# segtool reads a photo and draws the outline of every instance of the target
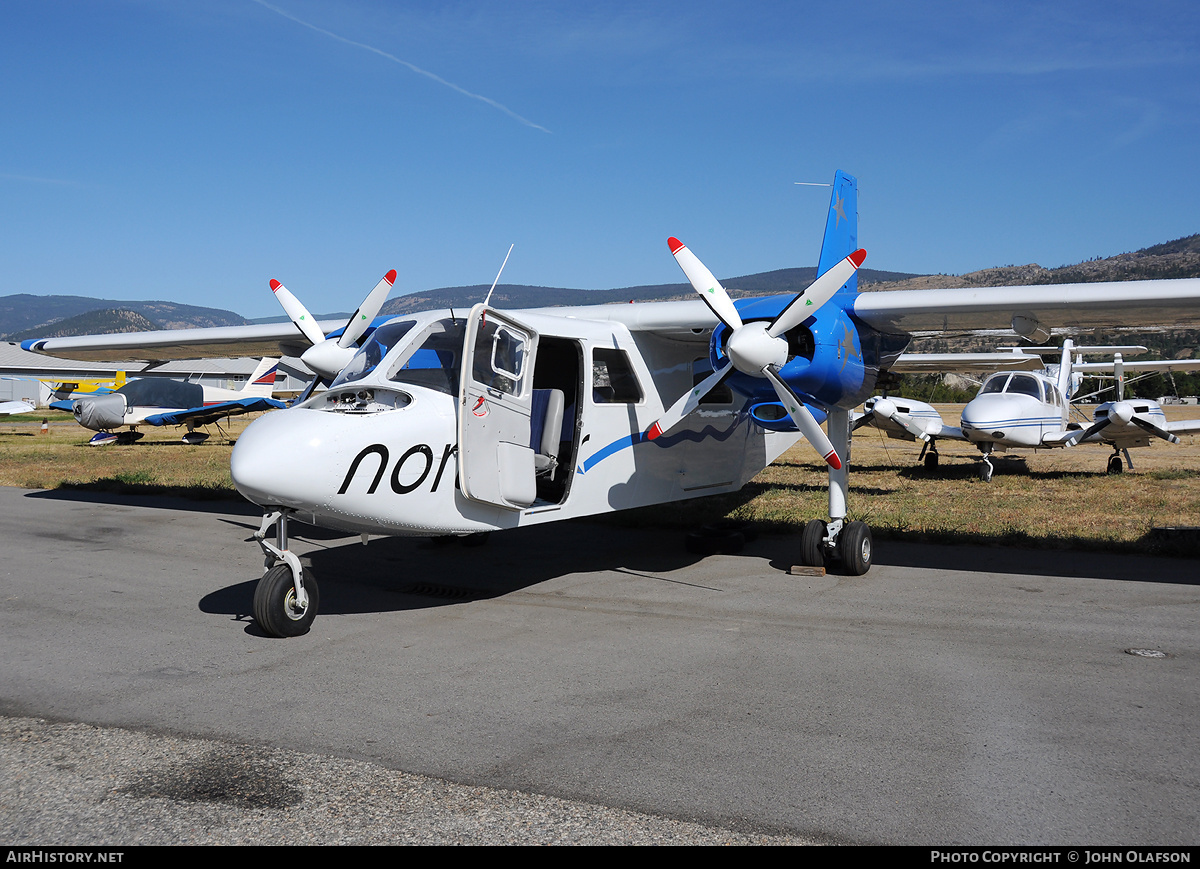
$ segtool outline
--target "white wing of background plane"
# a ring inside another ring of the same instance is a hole
[[[854,314],[878,330],[923,336],[961,334],[1014,329],[1014,319],[1024,317],[1054,332],[1075,332],[1092,328],[1193,327],[1200,325],[1200,279],[1183,279],[1075,284],[870,292],[860,294],[854,302]]]

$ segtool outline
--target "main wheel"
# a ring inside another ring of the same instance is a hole
[[[813,519],[806,523],[802,530],[800,544],[800,560],[803,565],[816,567],[825,565],[825,549],[823,541],[827,533],[827,525],[823,520]]]
[[[937,469],[939,464],[939,454],[936,452],[928,452],[924,459],[924,466],[926,470],[933,471]]]
[[[269,635],[282,638],[299,636],[308,632],[319,608],[319,593],[317,584],[308,569],[303,569],[303,584],[308,597],[308,606],[302,610],[297,604],[295,587],[290,567],[283,562],[268,571],[260,580],[255,589],[253,605],[253,614],[260,628]]]
[[[1107,473],[1110,475],[1121,474],[1123,471],[1123,463],[1121,457],[1118,455],[1114,455],[1109,458],[1107,466]]]
[[[859,576],[866,574],[870,569],[872,557],[872,538],[869,526],[860,521],[853,521],[846,525],[839,534],[836,545],[839,557],[848,575]]]

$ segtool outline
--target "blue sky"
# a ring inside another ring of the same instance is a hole
[[[1130,250],[1200,231],[1200,5],[1193,2],[659,3],[385,2],[381,0],[3,0],[0,13],[0,293],[61,293],[206,304],[257,317],[278,314],[267,281],[278,277],[316,312],[351,309],[389,267],[399,270],[396,293],[491,281],[509,245],[516,244],[503,281],[592,289],[683,280],[665,241],[678,235],[721,277],[816,263],[829,189],[794,182],[828,182],[839,167],[860,178],[860,237],[871,267],[901,271],[961,273],[994,265],[1035,262],[1049,267]]]

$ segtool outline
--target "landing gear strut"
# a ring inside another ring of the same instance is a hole
[[[987,483],[992,480],[994,469],[991,460],[991,444],[989,443],[982,446],[981,464],[979,470],[980,481]]]
[[[801,533],[800,550],[801,561],[807,566],[824,566],[834,558],[841,561],[843,572],[857,577],[866,574],[870,569],[873,553],[872,536],[868,525],[860,521],[845,522],[848,490],[848,471],[850,456],[850,432],[848,411],[834,408],[827,416],[828,436],[842,462],[841,469],[828,468],[829,490],[829,523],[816,519],[807,522]]]
[[[288,549],[287,523],[291,510],[283,508],[276,510],[266,509],[259,529],[254,535],[266,557],[264,574],[257,584],[254,595],[253,614],[260,628],[269,635],[281,638],[299,636],[307,633],[316,616],[319,604],[319,593],[317,584],[309,571],[303,568],[297,556]],[[277,525],[276,543],[272,544],[265,539],[271,525]]]

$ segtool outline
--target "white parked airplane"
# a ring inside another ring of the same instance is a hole
[[[1034,287],[858,293],[857,190],[853,176],[836,174],[816,281],[801,293],[735,301],[686,247],[672,238],[669,248],[702,300],[503,311],[477,305],[469,312],[440,310],[366,323],[380,308],[366,302],[343,333],[260,326],[34,341],[25,347],[75,358],[159,359],[228,354],[271,341],[313,349],[313,367],[324,375],[339,372],[327,391],[252,422],[235,445],[230,472],[239,491],[265,511],[257,537],[269,560],[255,593],[254,614],[263,630],[278,637],[306,633],[319,607],[317,583],[288,547],[288,518],[364,535],[468,535],[737,490],[805,434],[829,468],[829,520],[812,519],[802,530],[800,561],[819,566],[835,558],[849,574],[865,574],[873,558],[869,526],[848,517],[851,410],[872,393],[880,372],[892,368],[912,336],[1014,328],[1022,334],[1077,328],[1200,325],[1200,280]],[[281,299],[300,328],[312,319],[289,293]],[[361,336],[363,343],[347,364],[343,357]]]
[[[272,398],[279,360],[264,357],[239,391],[184,381],[161,378],[141,378],[128,381],[119,388],[105,394],[93,394],[71,401],[52,401],[51,408],[71,411],[80,425],[97,432],[88,442],[92,446],[134,443],[144,435],[136,429],[142,425],[187,425],[188,430],[183,437],[184,443],[201,444],[209,435],[194,428],[215,423],[228,416],[287,407],[285,403]],[[128,431],[116,432],[121,427],[128,427]]]
[[[1153,436],[1178,444],[1178,435],[1200,433],[1200,419],[1168,422],[1159,403],[1149,399],[1124,399],[1125,373],[1200,370],[1200,360],[1124,362],[1123,355],[1145,351],[1145,347],[1076,347],[1071,339],[1065,339],[1061,348],[1041,347],[1014,348],[1012,353],[961,355],[966,361],[991,356],[1002,370],[987,377],[976,396],[963,408],[959,427],[945,425],[939,413],[927,403],[898,397],[875,397],[864,404],[865,413],[855,420],[855,428],[870,424],[893,438],[925,441],[920,458],[929,469],[938,464],[937,439],[968,441],[978,446],[981,455],[980,478],[987,483],[993,476],[992,454],[1010,449],[1038,449],[1070,447],[1080,443],[1104,443],[1114,448],[1107,465],[1109,474],[1122,471],[1121,454],[1132,469],[1128,448],[1148,446]],[[1071,403],[1084,374],[1111,373],[1117,384],[1117,400],[1099,404],[1095,409],[1091,426],[1086,427],[1069,419]],[[1084,353],[1114,355],[1112,362],[1083,363]],[[1043,367],[1037,353],[1060,352],[1060,362]],[[930,370],[916,367],[912,356],[908,357],[911,370]]]

